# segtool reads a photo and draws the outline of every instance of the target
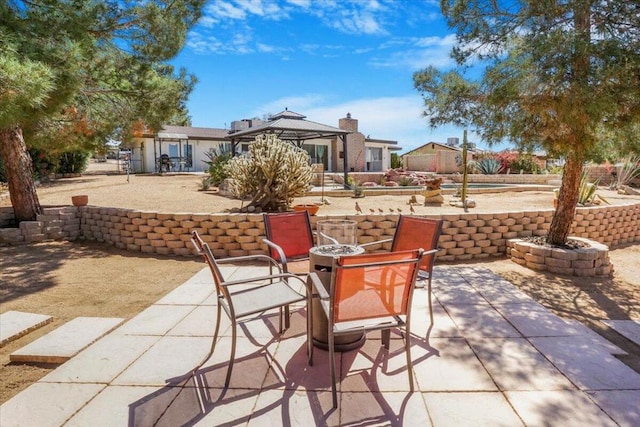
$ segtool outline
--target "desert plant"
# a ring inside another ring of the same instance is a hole
[[[475,167],[483,174],[498,174],[502,171],[503,167],[501,162],[494,158],[485,158],[475,162]]]
[[[363,195],[363,191],[362,186],[361,186],[359,181],[355,179],[352,176],[348,176],[347,182],[350,187],[353,191],[354,197],[362,197]]]
[[[210,188],[212,184],[211,177],[203,177],[201,181],[201,185],[199,189],[201,191],[208,191]]]
[[[225,165],[225,171],[232,180],[231,191],[240,198],[251,198],[248,206],[259,208],[264,211],[271,212],[287,210],[295,197],[303,196],[308,189],[313,177],[314,170],[310,163],[310,158],[306,151],[279,139],[273,134],[264,134],[256,136],[254,143],[250,145],[248,154],[233,158]]]
[[[412,185],[413,181],[414,180],[410,177],[406,176],[402,176],[398,179],[397,183],[398,181],[399,186],[408,186]]]
[[[225,166],[231,158],[231,149],[229,144],[225,144],[217,148],[212,148],[203,154],[210,160],[203,161],[209,165],[208,172],[210,176],[210,181],[209,185],[218,186],[228,177]]]
[[[616,181],[613,185],[614,189],[618,188],[624,185],[627,185],[637,177],[640,176],[640,156],[633,156],[620,160],[622,161],[617,165],[616,172]]]
[[[581,179],[579,189],[578,201],[578,205],[583,206],[590,205],[601,201],[609,205],[609,203],[604,197],[600,195],[596,192],[598,187],[599,179],[598,179],[593,183],[588,182],[588,172],[587,168],[584,168],[581,175]]]

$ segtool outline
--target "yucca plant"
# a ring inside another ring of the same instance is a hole
[[[604,197],[596,193],[600,179],[599,178],[593,183],[588,182],[588,172],[586,168],[581,172],[581,178],[579,190],[578,201],[578,205],[583,206],[598,203],[601,201],[609,205],[609,203]]]
[[[628,185],[631,181],[640,175],[640,156],[632,156],[621,160],[620,164],[617,166],[616,175],[617,179],[613,186],[615,190],[616,189],[624,185]]]

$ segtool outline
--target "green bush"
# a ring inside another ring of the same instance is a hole
[[[65,152],[60,155],[58,159],[56,169],[56,173],[65,174],[76,173],[80,173],[84,172],[87,168],[87,163],[91,153],[84,151],[72,151],[70,152]]]
[[[208,185],[219,186],[229,175],[225,167],[231,158],[230,145],[226,144],[218,148],[212,148],[204,154],[210,160],[204,161],[209,165],[208,172],[210,176]]]

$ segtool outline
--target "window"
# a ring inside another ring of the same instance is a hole
[[[382,171],[382,166],[383,152],[382,148],[376,147],[367,147],[365,157],[366,164],[365,165],[365,170],[369,172],[377,172]]]

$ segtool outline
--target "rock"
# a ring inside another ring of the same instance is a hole
[[[640,195],[640,191],[637,190],[629,186],[625,185],[621,185],[619,188],[618,192],[619,194],[634,195]],[[622,190],[622,194],[621,192]]]
[[[428,198],[425,198],[424,205],[424,206],[431,205],[442,205],[444,202],[444,197],[440,195],[437,196]]]
[[[440,189],[435,189],[433,190],[427,190],[422,192],[421,195],[425,197],[425,199],[434,197],[441,196],[442,192],[442,190]]]

